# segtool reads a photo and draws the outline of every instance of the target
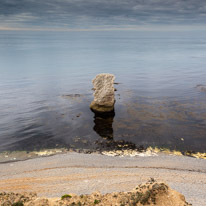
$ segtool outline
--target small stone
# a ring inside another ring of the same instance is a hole
[[[199,84],[201,85],[197,85],[196,88],[201,91],[204,92],[206,92],[206,85],[205,85]]]

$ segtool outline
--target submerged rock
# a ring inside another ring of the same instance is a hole
[[[93,82],[94,90],[94,100],[91,102],[90,107],[95,113],[103,113],[115,111],[114,110],[115,99],[114,94],[114,87],[113,87],[115,76],[112,74],[98,74],[92,82]]]
[[[63,95],[60,97],[70,99],[74,99],[79,98],[84,96],[80,94],[66,94],[68,95]]]
[[[206,85],[200,85],[202,84],[198,85],[197,84],[196,88],[201,91],[204,92],[206,92]]]

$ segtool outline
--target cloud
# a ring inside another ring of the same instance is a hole
[[[43,0],[4,0],[0,2],[0,27],[17,27],[23,28],[27,27],[50,28],[68,28],[72,29],[79,28],[85,29],[97,26],[123,27],[127,25],[131,26],[154,25],[200,25],[205,26],[206,4],[206,0]]]

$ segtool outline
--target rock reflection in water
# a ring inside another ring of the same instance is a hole
[[[94,121],[95,125],[93,128],[96,133],[103,138],[109,139],[113,139],[113,125],[112,127],[114,116],[115,116],[115,112],[114,111],[112,112],[103,114],[99,113],[95,113],[94,117]]]
[[[99,113],[95,113],[94,118],[94,122],[95,124],[93,128],[94,130],[102,139],[97,140],[95,143],[97,146],[96,150],[103,151],[107,151],[114,150],[112,151],[119,150],[132,150],[143,151],[144,149],[144,147],[142,145],[138,146],[131,142],[123,140],[115,140],[113,134],[113,121],[115,114],[115,112],[110,112],[112,113],[106,113],[102,114]]]

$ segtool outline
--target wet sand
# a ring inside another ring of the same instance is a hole
[[[98,154],[81,154],[70,152],[72,153],[59,154],[52,156],[39,158],[16,162],[0,164],[0,192],[26,192],[36,192],[38,196],[51,197],[60,197],[65,194],[71,193],[82,194],[88,194],[95,191],[99,191],[104,194],[105,193],[123,191],[128,191],[132,189],[137,185],[145,182],[152,177],[157,180],[166,182],[171,188],[176,190],[184,195],[187,201],[197,206],[204,206],[206,201],[206,160],[202,159],[197,159],[183,156],[179,156],[160,154],[158,156],[144,157],[111,157]]]

